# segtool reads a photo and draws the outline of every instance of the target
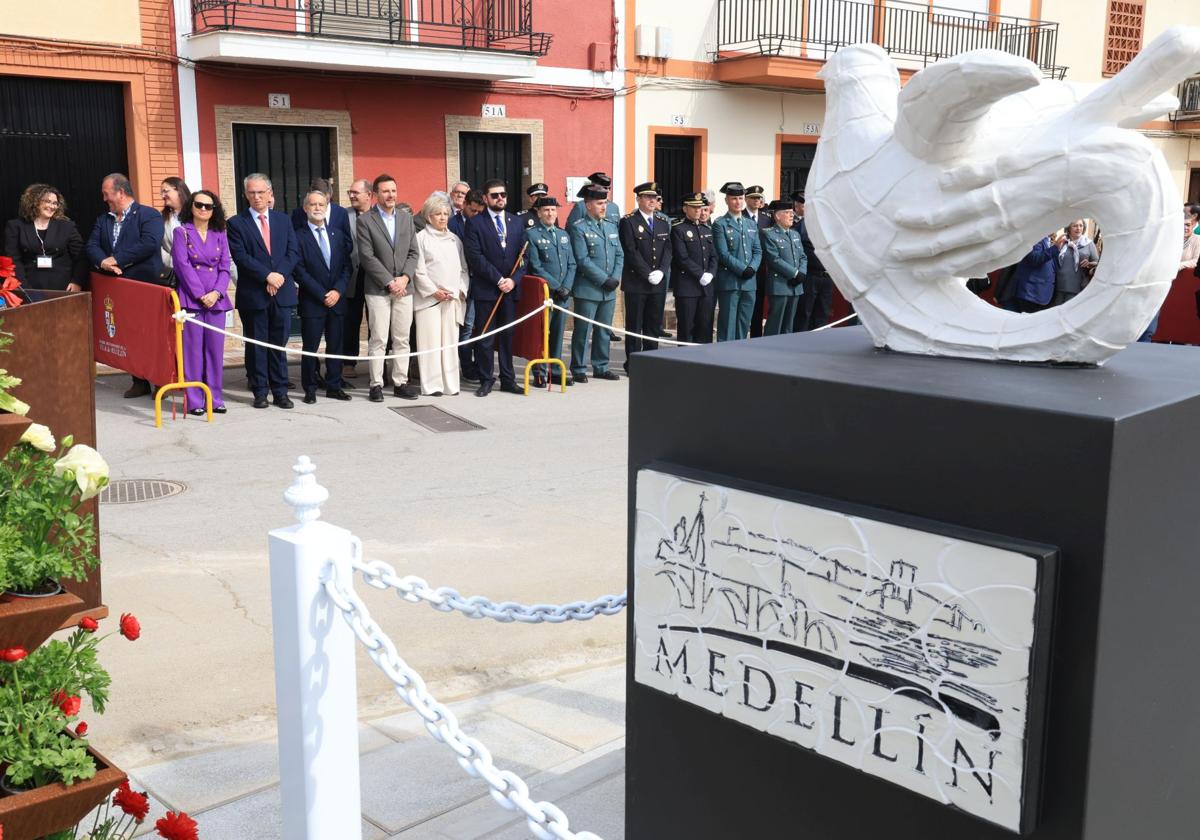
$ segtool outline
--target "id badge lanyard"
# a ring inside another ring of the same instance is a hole
[[[52,268],[52,257],[46,254],[45,243],[39,230],[35,224],[34,230],[41,246],[42,254],[36,258],[36,267],[40,269],[47,269]]]

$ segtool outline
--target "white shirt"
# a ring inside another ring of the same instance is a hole
[[[503,218],[505,214],[504,211],[497,212],[489,208],[488,212],[492,219],[492,224],[494,229],[499,230],[496,220],[500,219],[506,236],[508,226],[507,221]]]
[[[654,224],[654,220],[652,216],[644,214],[639,212],[642,217],[649,228],[653,228]]]
[[[376,208],[387,229],[391,241],[394,243],[396,236],[396,215],[395,211],[389,214],[382,207],[378,206]]]

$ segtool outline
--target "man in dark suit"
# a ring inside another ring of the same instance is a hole
[[[350,278],[351,263],[346,252],[345,233],[330,226],[325,219],[329,200],[320,190],[313,190],[305,197],[304,206],[306,221],[303,227],[297,230],[300,258],[296,266],[296,278],[299,285],[299,308],[304,351],[317,352],[323,334],[328,353],[341,353],[343,318],[347,306],[345,295]],[[326,360],[325,386],[328,399],[349,400],[342,376],[343,360],[330,358]],[[305,404],[315,404],[318,384],[316,357],[304,356],[300,362]]]
[[[804,220],[805,200],[804,193],[798,191],[791,195],[798,230],[800,234],[807,261],[807,277],[802,298],[798,306],[795,323],[796,331],[812,330],[823,326],[830,321],[832,309],[833,281],[816,254]]]
[[[352,242],[351,258],[351,272],[345,295],[346,307],[343,323],[343,339],[341,355],[358,356],[360,352],[360,337],[365,308],[365,298],[364,294],[365,280],[359,257],[357,238],[357,221],[373,207],[374,196],[370,180],[360,179],[353,182],[347,191],[351,207],[347,214]],[[343,377],[357,377],[356,362],[348,362],[343,364]]]
[[[227,224],[230,253],[238,269],[236,306],[242,321],[244,336],[279,346],[286,345],[290,333],[292,308],[298,303],[298,291],[293,276],[299,257],[298,239],[287,215],[269,208],[273,199],[272,184],[266,175],[254,172],[243,180],[244,190],[249,206],[247,210],[230,218]],[[294,408],[287,391],[288,373],[285,352],[247,343],[245,362],[249,387],[254,394],[254,408],[266,408],[268,389],[273,396],[275,405],[285,409]]]
[[[331,231],[336,230],[343,234],[339,238],[343,243],[350,243],[342,247],[352,249],[344,255],[352,260],[353,232],[348,211],[334,200],[332,184],[326,178],[315,178],[310,181],[308,192],[320,191],[326,198],[325,226]],[[302,200],[301,205],[293,210],[291,219],[294,228],[298,233],[305,229],[308,219],[304,204],[307,194]],[[324,387],[324,381],[321,373],[322,367],[317,359],[314,371],[317,382]],[[340,349],[329,350],[342,354]]]
[[[483,190],[488,209],[467,221],[464,248],[470,276],[470,295],[475,311],[475,330],[481,334],[495,305],[497,313],[487,328],[490,332],[514,321],[520,294],[520,283],[525,271],[521,256],[526,239],[525,230],[519,223],[515,215],[506,211],[507,195],[505,183],[497,178],[485,183]],[[512,330],[506,330],[497,335],[474,343],[474,357],[481,381],[475,396],[486,397],[494,387],[495,379],[492,354],[498,345],[501,390],[508,393],[523,394],[516,384],[512,358]]]
[[[708,205],[708,198],[703,192],[686,195],[683,201],[684,220],[672,229],[673,260],[672,279],[678,325],[678,340],[688,342],[711,343],[713,335],[713,311],[712,302],[715,298],[713,282],[717,269],[717,257],[711,228],[700,220],[704,217],[702,212]]]
[[[468,221],[486,210],[486,202],[482,194],[478,190],[468,189],[464,199],[461,212],[452,213],[448,228],[465,243],[466,237],[466,226]],[[474,346],[470,344],[460,345],[459,352],[461,382],[478,385],[480,380],[474,357]],[[472,338],[474,325],[474,305],[468,296],[464,321],[460,328],[459,342]]]
[[[760,232],[774,226],[773,215],[765,209],[765,192],[761,185],[752,185],[747,189],[745,214],[755,221]],[[765,290],[767,281],[765,259],[757,271],[755,295],[749,337],[760,337],[763,333],[764,313],[766,298]]]
[[[102,180],[102,196],[109,210],[98,218],[86,245],[86,255],[93,269],[128,279],[158,284],[162,271],[161,249],[164,236],[164,224],[160,212],[154,208],[141,205],[134,199],[132,185],[125,175],[113,172]],[[134,398],[151,393],[150,384],[144,379],[133,377],[131,386],[124,394],[124,398]]]
[[[656,182],[648,182],[634,187],[637,210],[621,219],[619,226],[619,237],[624,253],[622,284],[625,306],[625,324],[629,330],[657,339],[661,324],[661,312],[657,304],[657,297],[664,288],[665,268],[670,261],[672,253],[670,223],[657,218],[658,190]],[[629,335],[627,339],[627,355],[631,356],[641,350],[657,350],[658,340],[645,340]],[[629,373],[628,356],[624,368]]]

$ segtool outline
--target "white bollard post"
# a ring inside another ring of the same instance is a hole
[[[283,496],[294,508],[299,524],[272,531],[269,536],[271,590],[283,837],[291,840],[361,840],[361,810],[356,692],[355,636],[325,592],[321,579],[322,571],[332,558],[348,559],[351,551],[351,532],[320,521],[320,506],[328,497],[328,491],[315,482],[315,465],[304,455],[293,468],[297,476]]]

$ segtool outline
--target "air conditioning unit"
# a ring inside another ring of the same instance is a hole
[[[656,27],[655,50],[654,54],[656,58],[663,59],[668,59],[672,56],[673,38],[673,34],[671,28],[663,26]]]
[[[657,27],[643,24],[635,26],[635,53],[637,57],[646,58],[651,58],[656,57],[656,53]]]

